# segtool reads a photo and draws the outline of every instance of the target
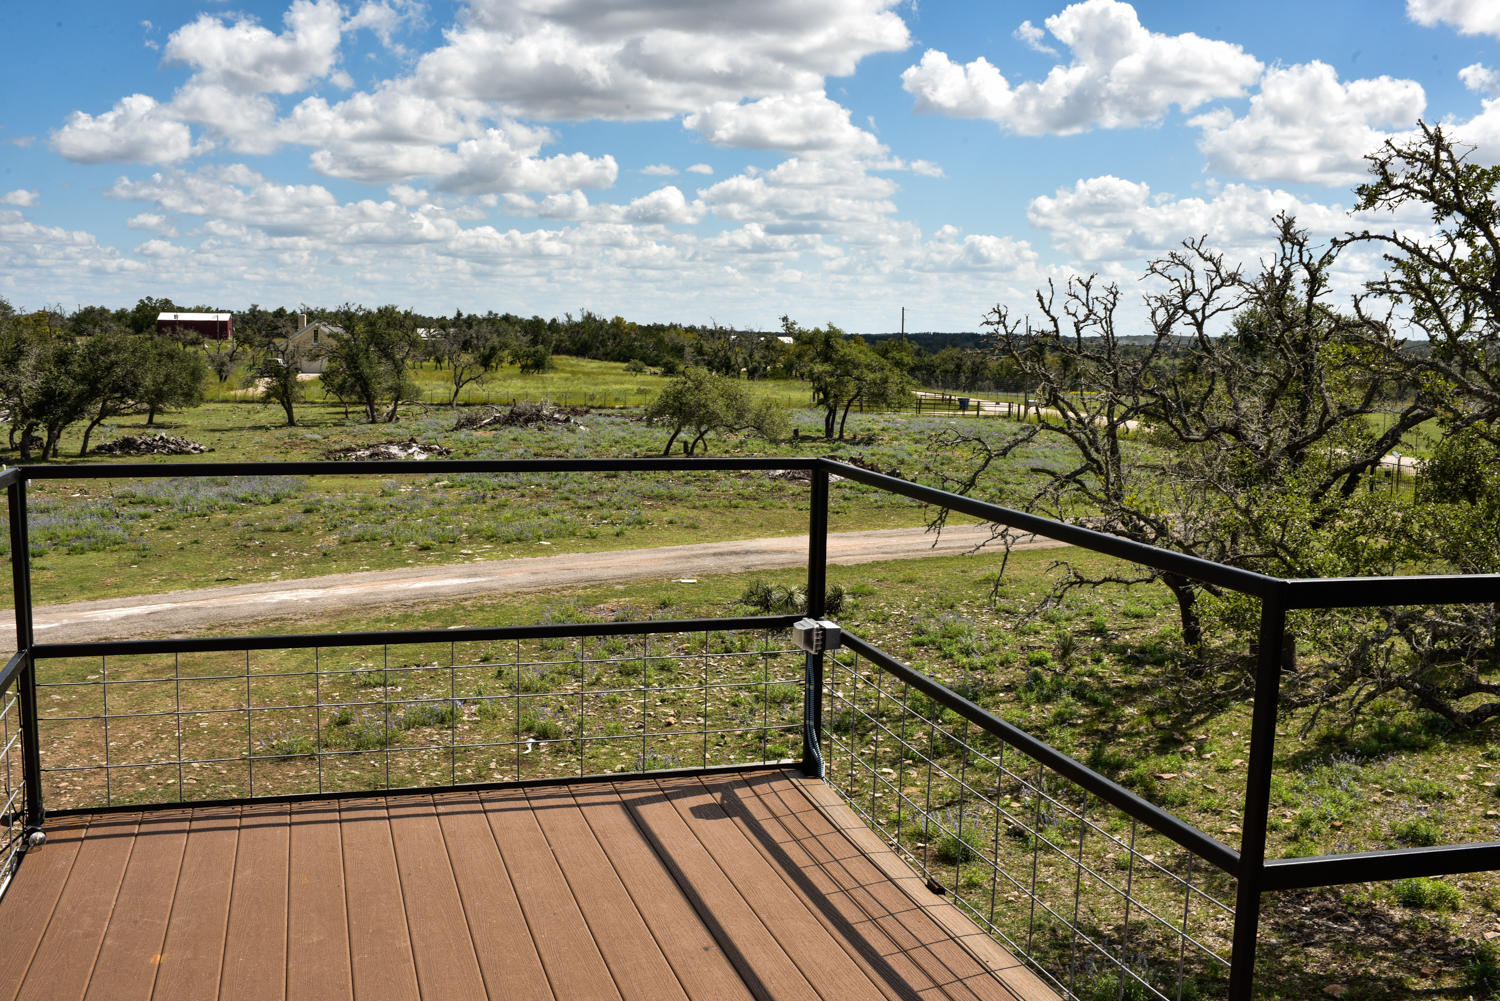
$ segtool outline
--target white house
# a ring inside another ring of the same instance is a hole
[[[281,349],[281,354],[284,359],[289,350],[295,350],[298,357],[298,370],[304,373],[322,373],[326,366],[326,351],[330,338],[336,338],[344,333],[343,329],[337,325],[319,321],[308,322],[306,314],[298,313],[298,329],[288,337]]]

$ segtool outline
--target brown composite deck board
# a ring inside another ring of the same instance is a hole
[[[916,967],[929,985],[918,989],[925,996],[1013,999],[1014,995],[968,951],[956,943],[926,912],[894,885],[805,797],[799,788],[784,776],[756,775],[739,780],[712,779],[704,782],[711,791],[716,790],[744,809],[806,880],[809,888],[878,948],[882,943]],[[894,962],[894,954],[881,951]]]
[[[188,810],[171,810],[143,815],[138,825],[129,858],[91,975],[85,998],[94,1001],[116,998],[149,999],[158,971],[185,853],[192,813]],[[29,869],[42,860],[51,847],[24,861],[17,878],[30,879]],[[2,907],[10,908],[13,902],[7,894]]]
[[[660,787],[651,779],[616,784],[617,792],[700,917],[754,995],[779,999],[817,999],[821,996],[767,923],[774,916],[767,914],[763,920],[681,818]]]
[[[88,827],[28,971],[26,981],[19,994],[19,998],[81,999],[88,987],[89,978],[131,851],[138,818],[127,815],[94,819]]]
[[[235,862],[220,992],[220,1001],[278,1001],[285,997],[288,906],[289,829],[287,804],[250,804],[244,805],[240,820],[238,854]]]
[[[352,1001],[353,990],[338,804],[326,802],[291,804],[289,822],[289,868],[287,886],[287,951],[285,975],[288,1001]]]
[[[14,997],[29,968],[62,892],[88,826],[87,818],[76,818],[50,831],[48,850],[36,852],[25,864],[46,868],[27,880],[14,882],[6,895],[6,905],[11,908],[11,897],[20,898],[10,911],[27,915],[27,921],[6,921],[4,934],[0,934],[0,984],[6,985],[0,991],[0,997]]]
[[[183,856],[152,997],[164,1001],[217,998],[226,941],[232,884],[237,851],[241,807],[202,808],[194,811]]]
[[[687,1001],[687,995],[634,902],[565,786],[528,790],[530,807],[552,851],[623,999]]]
[[[888,998],[894,1001],[906,1001],[916,996],[892,970],[872,971],[870,963],[856,960],[847,938],[835,936],[805,904],[804,900],[788,883],[778,869],[770,864],[713,796],[699,783],[676,782],[662,788],[675,809],[755,911],[773,917],[784,947],[819,993],[830,1001],[861,998]]]
[[[689,998],[719,1001],[749,1001],[754,997],[689,901],[613,789],[602,785],[580,785],[571,790],[572,799],[618,876]]]
[[[349,933],[349,947],[354,993],[357,998],[374,997],[396,1001],[419,1001],[420,997],[392,838],[384,799],[358,799],[340,803],[340,826]]]
[[[49,844],[26,857],[0,907],[0,1000],[284,999],[288,1001],[446,1001],[450,998],[706,1001],[949,998],[959,1001],[1053,1001],[1054,995],[946,900],[933,894],[824,784],[785,771],[341,799],[286,805],[262,802],[61,818],[48,824]]]
[[[573,1001],[617,1001],[621,997],[566,881],[533,816],[524,790],[513,789],[488,792],[480,797],[496,843],[519,898],[529,931],[555,994]]]
[[[704,783],[706,791],[731,815],[741,818],[752,833],[748,839],[767,861],[792,877],[787,883],[816,917],[851,950],[852,959],[903,996],[978,1000],[951,970],[922,953],[922,943],[896,921],[881,921],[891,916],[885,909],[848,891],[852,888],[830,875],[827,865],[812,857],[803,843],[773,817],[755,792],[737,780],[714,779]],[[797,794],[803,808],[808,807],[804,798]],[[969,972],[980,972],[977,962]]]
[[[998,972],[1006,988],[1023,1001],[1057,1001],[1057,995],[1019,960],[983,931],[956,906],[927,891],[925,884],[843,801],[832,787],[819,780],[809,780],[786,771],[786,779],[795,784],[829,821],[843,833],[897,887],[958,943],[966,948],[991,970]]]
[[[526,998],[538,1001],[554,998],[509,875],[505,870],[482,804],[474,793],[438,794],[435,798],[438,821],[457,885],[466,926],[489,994],[495,998]]]
[[[452,867],[430,796],[410,796],[388,801],[387,807],[418,980],[424,998],[483,998],[486,988],[470,937]]]

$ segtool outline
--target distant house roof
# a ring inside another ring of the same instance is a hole
[[[229,322],[232,318],[233,314],[225,312],[208,313],[188,312],[161,312],[158,317],[158,322],[168,321],[199,322]]]

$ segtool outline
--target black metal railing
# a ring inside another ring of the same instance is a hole
[[[540,781],[779,764],[799,757],[806,772],[823,776],[907,861],[1067,995],[1179,997],[1207,989],[1239,1001],[1251,997],[1261,896],[1275,890],[1500,869],[1500,842],[1267,861],[1265,843],[1287,615],[1294,610],[1500,601],[1500,575],[1287,581],[1174,553],[824,459],[651,458],[424,462],[111,465],[13,468],[0,473],[8,501],[17,652],[0,677],[0,727],[6,753],[7,806],[10,851],[20,851],[51,809],[138,808],[140,803],[331,795],[344,791]],[[791,470],[809,473],[808,615],[824,615],[829,475],[1254,597],[1262,609],[1239,848],[1224,844],[854,635],[838,654],[800,654],[786,643],[787,616],[172,640],[36,643],[33,634],[26,487],[31,480],[226,476]],[[37,718],[38,693],[47,692],[48,714]]]

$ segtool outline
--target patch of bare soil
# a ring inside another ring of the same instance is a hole
[[[354,461],[420,460],[435,457],[447,457],[452,451],[444,446],[421,443],[414,438],[405,441],[394,440],[362,446],[349,446],[324,452],[324,457],[331,460]]]
[[[95,454],[118,455],[163,455],[196,454],[212,451],[210,447],[183,437],[158,433],[153,435],[126,435],[100,444],[92,450]]]
[[[465,412],[457,420],[453,430],[476,430],[494,427],[527,427],[550,426],[567,427],[574,430],[588,430],[577,419],[591,412],[585,407],[559,407],[543,402],[519,401],[507,409],[493,408]]]

